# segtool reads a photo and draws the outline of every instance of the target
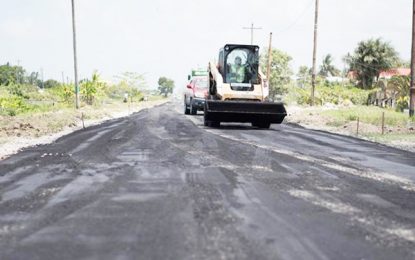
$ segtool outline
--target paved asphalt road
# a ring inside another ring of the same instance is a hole
[[[203,127],[202,116],[184,116],[179,104],[169,103],[137,114],[127,118],[115,120],[68,135],[51,144],[31,148],[0,162],[0,259],[284,259],[415,259],[415,154],[347,137],[303,129],[289,124],[275,125],[269,130],[256,129],[244,124],[226,125],[217,130]]]

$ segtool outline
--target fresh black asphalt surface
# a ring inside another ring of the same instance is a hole
[[[304,129],[290,124],[274,125],[268,130],[260,130],[245,124],[226,124],[217,129],[204,127],[202,115],[184,116],[181,105],[171,102],[160,106],[139,112],[129,117],[115,120],[72,133],[51,144],[29,148],[0,162],[0,259],[266,259],[415,259],[415,154],[348,137]]]

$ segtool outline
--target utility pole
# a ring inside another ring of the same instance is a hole
[[[316,0],[315,5],[315,12],[314,31],[314,37],[313,52],[313,56],[312,75],[312,81],[311,100],[311,106],[315,105],[314,104],[315,83],[316,77],[316,64],[317,44],[317,40],[318,24],[319,4],[319,0]]]
[[[415,99],[415,0],[413,0],[413,16],[412,39],[411,61],[411,76],[410,95],[410,108],[409,113],[410,117],[414,117]]]
[[[267,72],[266,76],[268,81],[268,85],[269,85],[270,79],[270,73],[272,58],[272,31],[270,34],[269,42],[268,57]]]
[[[75,16],[75,5],[74,0],[71,0],[72,4],[72,15],[73,35],[73,44],[74,60],[75,88],[75,96],[76,100],[75,101],[76,109],[79,109],[79,91],[78,80],[77,61],[76,41],[76,35]]]
[[[255,24],[251,23],[251,27],[243,27],[243,29],[247,29],[251,30],[251,45],[253,45],[253,38],[254,30],[259,30],[263,28],[259,27],[254,27],[254,25]]]

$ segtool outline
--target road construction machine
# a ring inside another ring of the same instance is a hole
[[[253,127],[265,128],[269,128],[272,123],[280,124],[287,114],[284,106],[282,102],[274,102],[269,99],[269,90],[268,81],[265,76],[261,71],[259,65],[259,47],[255,45],[244,45],[226,44],[219,52],[218,63],[210,62],[208,66],[208,80],[209,88],[204,107],[204,126],[219,127],[221,122],[240,122],[251,123]]]

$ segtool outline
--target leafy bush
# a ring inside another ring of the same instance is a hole
[[[32,112],[44,112],[68,107],[73,105],[75,98],[75,88],[73,84],[59,84],[51,79],[49,88],[41,89],[34,85],[28,83],[22,84],[9,83],[8,85],[0,85],[0,114],[14,116],[20,114]],[[91,79],[86,79],[80,82],[80,92],[81,100],[88,105],[101,106],[106,99],[119,100],[123,98],[125,93],[128,93],[128,97],[137,102],[143,99],[143,94],[138,87],[143,85],[134,85],[126,80],[122,80],[118,85],[110,85],[101,80],[98,73],[94,73]],[[136,81],[130,81],[135,84]],[[145,84],[141,82],[140,84]]]
[[[105,89],[106,95],[111,98],[116,99],[121,99],[123,98],[125,93],[127,93],[129,97],[130,98],[134,101],[138,101],[142,99],[143,95],[143,93],[136,87],[131,85],[127,82],[123,80],[124,81],[122,81],[116,85],[108,86]]]
[[[101,98],[105,95],[105,91],[106,85],[100,78],[99,74],[95,71],[92,76],[91,80],[87,79],[80,82],[80,86],[81,98],[89,105],[93,105],[96,100],[96,99]]]
[[[356,87],[350,86],[346,86],[326,84],[322,84],[317,86],[315,90],[315,105],[323,105],[329,103],[335,104],[337,105],[342,104],[346,104],[363,105],[367,104],[369,95],[372,92],[368,90],[363,90]],[[302,105],[306,105],[311,103],[311,92],[310,88],[302,88],[293,86],[289,88],[288,100],[295,103]]]
[[[5,97],[0,97],[0,113],[5,115],[14,116],[20,113],[22,113],[30,110],[30,106],[29,105],[25,103],[24,98],[17,96],[7,96]]]
[[[58,86],[48,89],[47,91],[52,97],[53,95],[54,100],[59,101],[64,103],[69,104],[73,103],[75,98],[75,89],[74,85],[70,84],[62,84]]]
[[[408,109],[409,107],[410,99],[409,101],[409,96],[402,96],[398,98],[396,102],[396,107],[397,111],[403,111],[404,109]]]

